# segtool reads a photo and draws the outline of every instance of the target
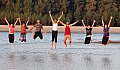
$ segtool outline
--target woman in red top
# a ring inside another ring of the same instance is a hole
[[[68,37],[69,41],[69,45],[71,48],[71,36],[70,27],[76,24],[76,22],[77,24],[79,20],[78,20],[72,24],[68,24],[70,23],[68,22],[67,21],[65,25],[64,23],[60,21],[61,24],[65,26],[65,29],[64,40],[65,47],[64,48],[68,47],[67,46],[66,41]]]

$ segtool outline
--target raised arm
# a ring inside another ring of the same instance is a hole
[[[29,22],[29,18],[30,20],[29,16],[26,24],[26,26],[27,26]]]
[[[42,27],[43,32],[47,35],[47,33]]]
[[[21,26],[21,21],[19,17],[20,28]]]
[[[28,31],[30,32],[34,27],[34,26]]]
[[[86,27],[83,20],[82,19],[82,23],[84,27],[85,29]]]
[[[18,21],[19,18],[17,18],[16,22],[14,23],[14,27]]]
[[[109,27],[110,27],[111,21],[113,18],[111,15],[110,20],[108,26]]]
[[[51,13],[51,9],[49,12],[49,13],[52,23],[54,23]]]
[[[65,26],[67,25],[65,24],[61,21],[59,20],[62,25]]]
[[[69,25],[72,26],[79,22],[79,20],[78,20],[72,24]]]
[[[5,20],[8,25],[9,28],[9,23],[6,17],[5,16]]]
[[[96,20],[94,20],[92,25],[92,29],[94,25],[96,21]]]
[[[59,23],[61,18],[62,18],[63,14],[63,10],[62,13],[60,17],[58,19],[57,23]]]
[[[104,28],[104,23],[103,16],[101,17],[102,21],[102,25]]]

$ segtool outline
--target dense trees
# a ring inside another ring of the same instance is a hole
[[[59,17],[62,11],[64,12],[64,15],[61,20],[64,22],[69,21],[71,23],[77,20],[78,19],[82,20],[83,19],[84,19],[86,24],[91,24],[91,23],[94,19],[98,22],[96,22],[96,26],[100,26],[101,24],[101,18],[102,14],[104,16],[104,20],[108,22],[105,23],[108,23],[110,16],[113,16],[114,18],[112,22],[111,26],[120,26],[120,1],[118,0],[0,0],[0,24],[6,24],[4,18],[5,17],[7,17],[10,23],[13,23],[15,20],[15,18],[20,17],[21,19],[21,21],[26,21],[28,16],[30,17],[30,23],[28,23],[32,25],[35,24],[37,19],[40,19],[42,24],[47,25],[51,25],[51,22],[48,11],[51,10],[54,19]],[[80,23],[76,25],[82,25],[81,21]]]

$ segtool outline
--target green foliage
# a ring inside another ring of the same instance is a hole
[[[104,21],[108,21],[105,23],[108,23],[110,18],[110,16],[112,16],[114,17],[112,21],[111,26],[120,26],[120,1],[118,0],[0,0],[0,24],[5,24],[5,22],[4,17],[8,17],[7,18],[10,23],[12,23],[17,19],[15,18],[20,17],[21,19],[21,21],[27,21],[27,18],[29,15],[30,19],[30,25],[34,25],[35,24],[37,19],[41,19],[40,20],[42,24],[47,26],[51,25],[51,21],[49,15],[49,10],[53,11],[51,13],[54,19],[56,19],[60,16],[62,11],[65,13],[61,19],[62,22],[66,23],[66,21],[72,23],[79,19],[81,22],[83,18],[86,24],[86,25],[90,24],[89,20],[90,21],[96,20],[96,26],[100,26],[101,24],[101,16],[104,16]],[[79,22],[80,23],[76,25],[83,25],[81,24],[83,23]]]

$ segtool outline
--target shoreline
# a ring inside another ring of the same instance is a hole
[[[86,33],[86,31],[84,27],[82,26],[72,26],[71,28],[70,26],[71,32],[72,33]],[[110,33],[113,34],[120,34],[120,29],[119,31],[120,27],[110,27]],[[103,27],[93,27],[92,33],[101,33],[99,34],[103,33]],[[8,32],[9,30],[8,26],[6,25],[0,25],[0,32]],[[49,33],[53,32],[52,31],[52,26],[43,26],[44,30]],[[63,26],[58,26],[58,32],[63,33],[65,29],[65,27]],[[15,32],[20,32],[21,30],[20,26],[18,25],[16,25],[15,30]],[[29,25],[28,25],[28,30],[26,31],[28,31],[33,27]],[[34,28],[33,31],[35,30]]]

